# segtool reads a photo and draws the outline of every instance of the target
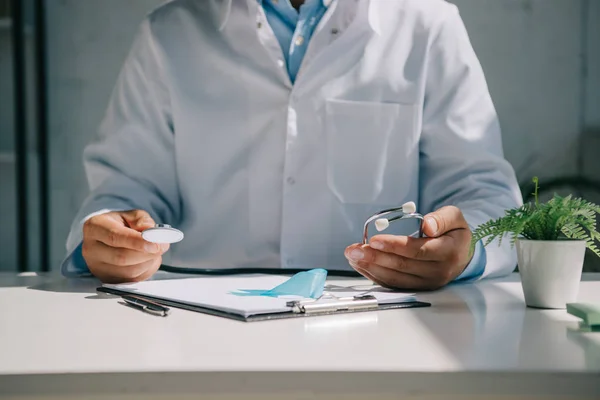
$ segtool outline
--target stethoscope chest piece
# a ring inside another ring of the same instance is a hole
[[[162,244],[166,243],[170,244],[180,242],[184,238],[184,234],[179,230],[174,228],[169,225],[163,224],[158,224],[151,228],[147,229],[142,232],[143,239],[149,242]]]

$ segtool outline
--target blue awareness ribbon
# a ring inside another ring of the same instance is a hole
[[[304,298],[319,298],[323,293],[328,272],[324,269],[311,269],[313,270],[304,271],[296,274],[283,283],[269,290],[241,289],[230,293],[239,296],[264,296],[268,297],[291,296],[300,296]]]

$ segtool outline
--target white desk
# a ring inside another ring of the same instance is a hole
[[[75,398],[102,399],[109,397],[159,399],[196,398],[236,398],[243,394],[251,399],[312,398],[342,399],[411,398],[420,399],[543,398],[551,395],[574,399],[600,398],[600,333],[571,332],[569,328],[577,328],[577,320],[562,311],[526,309],[517,274],[503,279],[449,287],[438,292],[421,294],[420,298],[433,304],[431,308],[387,311],[274,321],[246,323],[175,309],[168,318],[155,317],[121,305],[114,299],[102,298],[95,294],[96,281],[70,281],[57,277],[18,277],[14,275],[0,275],[0,398],[28,398],[61,399]],[[600,274],[584,275],[579,300],[600,302]]]

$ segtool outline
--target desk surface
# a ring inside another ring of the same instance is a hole
[[[98,282],[93,280],[68,280],[54,276],[21,276],[0,274],[0,394],[20,394],[53,393],[57,395],[87,390],[105,394],[105,390],[138,391],[164,389],[193,392],[199,389],[216,393],[225,387],[230,392],[267,393],[276,381],[285,388],[301,391],[304,385],[330,392],[340,389],[356,393],[369,388],[395,393],[453,393],[462,395],[493,392],[500,394],[551,394],[600,396],[600,333],[583,333],[576,330],[579,321],[562,310],[538,310],[525,307],[518,274],[495,280],[486,280],[473,284],[452,285],[440,291],[420,294],[418,298],[433,303],[431,308],[394,310],[342,315],[246,323],[175,309],[168,318],[155,317],[121,305],[113,298],[106,298],[95,293]],[[584,274],[579,300],[600,302],[600,274]],[[356,283],[355,279],[335,283]]]

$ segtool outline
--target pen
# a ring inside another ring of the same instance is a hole
[[[161,316],[165,317],[169,314],[170,310],[168,307],[159,304],[136,296],[130,295],[123,295],[122,298],[126,304],[134,307],[150,314],[157,316]]]

